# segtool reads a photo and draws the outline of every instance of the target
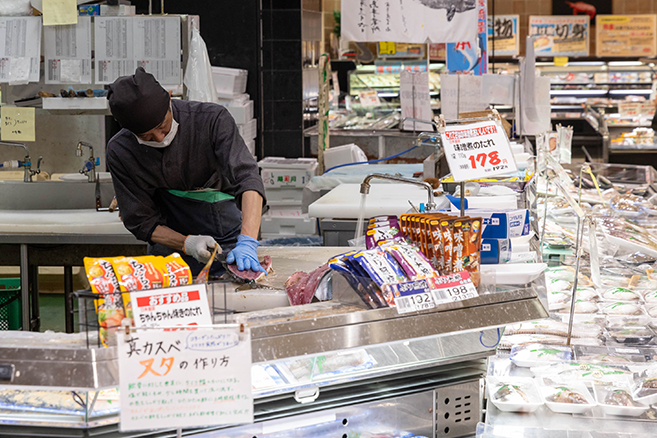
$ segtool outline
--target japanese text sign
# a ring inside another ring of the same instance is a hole
[[[456,43],[447,43],[446,48],[446,64],[448,72],[456,72],[461,73],[472,72],[476,75],[486,74],[488,69],[487,12],[486,0],[477,0],[477,35],[473,40],[463,41]]]
[[[643,116],[647,117],[654,116],[655,110],[654,105],[650,102],[619,102],[618,105],[619,112],[621,117],[626,118],[636,117]]]
[[[13,107],[3,106],[0,110],[0,117],[2,120],[0,127],[0,136],[3,141],[35,141],[35,108]]]
[[[493,17],[488,16],[488,35],[489,41],[488,45],[493,56],[517,56],[519,53],[519,34],[518,29],[519,15],[497,15]]]
[[[529,27],[529,35],[536,36],[534,44],[536,56],[588,56],[589,52],[589,46],[590,28],[588,16],[530,16]]]
[[[509,141],[503,128],[495,121],[488,121],[464,125],[454,125],[447,127],[441,135],[444,150],[450,170],[455,182],[474,180],[518,171],[510,146]]]
[[[402,314],[417,311],[430,309],[441,303],[459,301],[476,297],[478,296],[478,292],[471,279],[467,270],[453,274],[416,281],[394,284],[387,286],[395,298],[395,303],[398,314]]]
[[[207,297],[206,284],[197,284],[161,289],[154,289],[142,292],[134,292],[130,293],[135,326],[139,328],[144,327],[212,325],[212,318]]]
[[[251,379],[251,353],[250,332],[239,333],[239,328],[221,328],[187,329],[172,331],[149,329],[127,335],[121,330],[117,335],[118,345],[121,407],[120,422],[120,431],[209,426],[228,424],[252,423],[253,419],[253,405]]]
[[[601,15],[597,16],[596,35],[596,55],[600,57],[605,56],[623,57],[650,56],[657,54],[656,38],[657,32],[657,15],[651,14],[649,15]]]

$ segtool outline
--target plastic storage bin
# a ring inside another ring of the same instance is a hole
[[[233,101],[226,107],[235,120],[236,124],[244,124],[254,119],[254,102],[251,100],[244,102],[237,102]]]
[[[284,188],[296,188],[303,189],[312,177],[316,175],[318,164],[316,159],[304,158],[292,159],[277,157],[268,157],[257,163],[262,170],[261,173],[266,190]]]
[[[222,67],[212,67],[212,71],[213,79],[218,96],[218,97],[222,97],[238,95],[243,93],[246,91],[248,70],[235,69]]]
[[[261,224],[261,230],[262,236],[266,236],[269,238],[274,235],[283,236],[301,236],[316,235],[316,218],[310,218],[306,215],[302,215],[301,217],[274,217],[267,214],[262,217]]]
[[[20,288],[21,286],[19,278],[2,278],[0,281],[0,330],[21,330],[21,313]]]
[[[251,140],[256,138],[257,134],[257,119],[252,119],[243,124],[237,124],[239,132],[245,141]]]

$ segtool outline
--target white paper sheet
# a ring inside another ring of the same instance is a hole
[[[440,76],[441,92],[441,112],[445,119],[452,120],[458,118],[459,83],[459,75],[441,74]]]
[[[418,72],[402,71],[400,74],[400,95],[402,118],[414,118],[414,119],[431,121],[433,117],[430,102],[428,72]],[[434,131],[433,124],[415,122],[410,120],[404,122],[403,129],[417,131]]]
[[[537,135],[551,130],[551,115],[550,92],[550,77],[537,77],[534,79],[535,85],[533,92],[535,105],[534,110],[536,117],[535,121],[529,118],[525,107],[521,106],[521,135]]]
[[[133,17],[101,17],[99,16],[95,18],[95,59],[96,83],[101,84],[111,84],[119,77],[134,74],[136,65],[134,55],[133,23],[134,23]]]
[[[484,95],[481,97],[490,104],[509,105],[513,105],[514,99],[515,77],[511,75],[502,75],[488,74],[482,76],[482,91]]]
[[[45,66],[45,80],[47,84],[66,83],[92,84],[91,65],[91,16],[80,16],[77,25],[55,26],[44,26]]]
[[[134,17],[134,47],[136,66],[141,66],[148,72],[154,75],[161,84],[176,85],[181,84],[181,72],[180,19],[176,17]]]
[[[342,21],[341,26],[343,38],[348,41],[388,41],[414,43],[425,43],[427,39],[434,43],[475,41],[477,32],[477,19],[476,2],[470,1],[451,0],[438,2],[434,0],[343,0],[341,10]]]
[[[39,82],[40,74],[41,39],[41,17],[0,17],[0,82],[10,82],[14,84],[32,82]],[[26,68],[28,73],[25,79],[25,72]]]

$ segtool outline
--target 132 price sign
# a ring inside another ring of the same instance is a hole
[[[494,120],[466,125],[458,125],[447,127],[441,135],[448,164],[455,182],[474,180],[518,171],[510,146],[509,141],[502,127]]]

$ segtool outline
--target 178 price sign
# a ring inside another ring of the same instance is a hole
[[[458,125],[447,127],[441,135],[445,153],[450,170],[455,182],[467,181],[515,172],[517,168],[510,146],[509,141],[502,127],[495,120],[465,125]]]

